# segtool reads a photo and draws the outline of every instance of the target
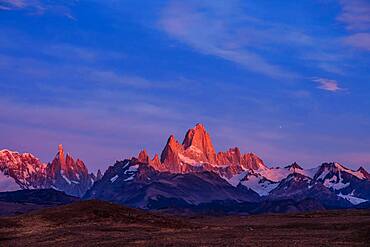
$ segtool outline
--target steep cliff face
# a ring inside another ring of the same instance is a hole
[[[52,186],[67,193],[68,194],[78,196],[82,196],[92,185],[95,179],[94,177],[89,174],[87,169],[83,161],[79,159],[75,161],[73,157],[69,154],[65,155],[62,145],[59,145],[59,150],[52,163],[48,165],[49,176],[52,180]]]
[[[237,147],[227,150],[229,151],[216,153],[210,135],[202,124],[198,124],[193,128],[188,130],[181,145],[172,134],[169,138],[161,154],[161,159],[159,160],[157,154],[151,161],[145,150],[141,151],[137,157],[140,162],[149,164],[155,169],[159,171],[167,171],[173,173],[186,173],[198,171],[211,171],[219,173],[229,177],[243,170],[254,169],[252,170],[265,169],[266,167],[262,160],[257,155],[250,153],[242,154]]]
[[[182,165],[180,157],[181,157],[184,151],[184,149],[182,145],[177,141],[173,135],[172,134],[169,138],[165,147],[161,154],[161,162],[167,171],[177,173],[181,173],[182,171]]]
[[[217,164],[216,157],[216,153],[211,140],[210,135],[206,132],[205,128],[202,124],[198,124],[193,128],[188,130],[183,141],[183,147],[185,151],[184,153],[186,157],[188,157],[196,161],[201,162],[213,164]]]
[[[50,164],[43,164],[40,160],[31,154],[27,153],[23,154],[6,150],[0,150],[0,172],[3,178],[5,178],[9,181],[13,181],[17,185],[19,189],[31,189],[52,188],[63,191],[70,195],[81,196],[91,187],[95,176],[89,173],[83,161],[79,159],[75,161],[71,155],[65,155],[62,145],[59,145],[58,153]],[[11,190],[3,187],[0,190]]]

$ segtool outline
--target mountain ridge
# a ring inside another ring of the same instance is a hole
[[[5,149],[0,151],[0,191],[10,191],[22,189],[40,189],[51,188],[63,191],[70,195],[81,197],[92,185],[96,178],[94,174],[89,174],[87,169],[83,161],[79,159],[75,161],[72,156],[68,152],[65,156],[64,150],[62,145],[59,145],[58,152],[50,163],[44,163],[33,155],[29,153],[23,153],[23,154]]]
[[[211,204],[217,201],[232,201],[236,203],[245,202],[258,202],[266,200],[295,200],[304,201],[312,198],[324,208],[349,208],[370,200],[369,190],[370,182],[367,171],[362,168],[355,171],[336,163],[324,163],[315,168],[304,169],[296,162],[288,166],[282,167],[267,167],[261,158],[252,153],[241,154],[239,147],[232,148],[225,152],[216,153],[209,135],[202,124],[198,124],[193,128],[188,130],[181,145],[172,134],[168,139],[159,159],[157,154],[151,160],[145,149],[140,152],[137,157],[117,163],[111,168],[109,173],[104,175],[101,181],[97,182],[84,197],[88,199],[103,199],[142,208],[150,208],[150,205],[162,205],[173,206],[177,204],[185,206],[190,205]],[[177,177],[186,175],[191,178],[188,183],[199,181],[200,191],[195,190],[190,186],[185,186]],[[229,196],[225,197],[218,197],[214,194],[218,187],[218,179],[225,180],[224,186]],[[209,193],[206,200],[198,196],[203,194],[202,188]],[[248,196],[244,198],[237,196],[243,189]],[[213,180],[205,179],[207,173],[212,174]],[[110,191],[115,191],[111,197],[106,194]],[[177,190],[181,191],[186,194],[179,194]],[[129,200],[131,195],[136,200]],[[141,194],[137,194],[138,189]],[[194,199],[189,200],[189,196]]]
[[[266,201],[289,200],[294,201],[294,207],[305,201],[315,200],[315,204],[310,202],[311,208],[350,208],[359,205],[365,206],[370,200],[370,177],[368,172],[362,167],[355,171],[335,162],[322,164],[314,168],[304,169],[297,163],[282,167],[268,167],[259,156],[253,153],[242,153],[238,147],[231,148],[226,151],[216,152],[213,145],[210,135],[202,124],[198,124],[186,132],[184,139],[181,143],[171,134],[159,157],[158,153],[151,159],[144,148],[137,156],[123,161],[118,161],[103,173],[99,170],[97,175],[89,174],[84,162],[65,153],[62,144],[58,148],[58,152],[51,163],[45,164],[30,153],[21,154],[7,150],[0,151],[0,190],[5,190],[15,185],[16,189],[30,189],[53,188],[86,199],[101,199],[140,208],[151,209],[152,206],[158,205],[171,207],[178,204],[188,208],[209,205],[211,207],[228,202],[227,204],[260,203]],[[269,203],[265,205],[277,205]]]

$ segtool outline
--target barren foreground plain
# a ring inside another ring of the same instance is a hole
[[[30,213],[11,217],[0,217],[0,246],[108,246],[370,246],[370,210],[352,210],[328,211],[309,213],[264,215],[242,216],[193,216],[184,217],[148,212],[129,208],[101,201],[83,201],[64,206],[44,209]]]

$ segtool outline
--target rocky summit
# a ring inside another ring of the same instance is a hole
[[[93,174],[89,174],[87,168],[81,159],[74,160],[70,154],[65,155],[64,150],[62,145],[59,145],[58,152],[52,162],[47,164],[43,163],[33,155],[28,153],[21,154],[17,152],[6,150],[0,150],[0,191],[13,191],[21,189],[38,189],[51,188],[62,191],[70,195],[81,196],[91,187],[96,178]]]

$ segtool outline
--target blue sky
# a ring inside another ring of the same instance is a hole
[[[57,144],[63,143],[66,150],[86,161],[90,169],[105,168],[118,160],[136,155],[141,148],[146,148],[151,155],[161,151],[169,135],[174,134],[181,142],[186,130],[198,122],[205,124],[218,151],[238,145],[243,152],[256,152],[269,166],[282,166],[296,161],[306,167],[316,166],[325,161],[338,161],[352,168],[370,167],[370,2],[365,0],[251,1],[233,0],[205,0],[201,1],[159,0],[154,1],[124,0],[57,1],[29,0],[0,0],[0,147],[37,154],[43,161],[50,161],[57,150]]]

